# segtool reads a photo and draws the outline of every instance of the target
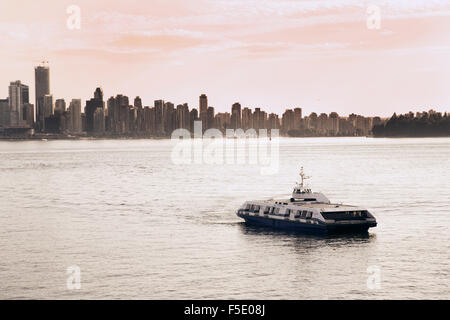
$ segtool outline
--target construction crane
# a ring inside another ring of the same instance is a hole
[[[42,61],[34,60],[33,63],[38,63],[41,65],[39,66],[44,66],[49,64],[49,61],[43,60]]]

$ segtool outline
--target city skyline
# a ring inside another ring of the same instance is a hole
[[[22,6],[0,4],[0,11],[3,48],[0,57],[6,62],[0,78],[0,86],[6,87],[11,81],[21,79],[23,83],[31,84],[34,76],[29,70],[42,60],[49,60],[53,72],[52,89],[54,97],[77,97],[84,101],[90,99],[92,88],[102,86],[106,96],[122,91],[132,97],[139,96],[147,103],[161,98],[196,105],[198,93],[207,92],[217,111],[225,112],[235,100],[246,106],[258,107],[280,114],[288,107],[301,106],[307,114],[312,111],[330,113],[390,116],[395,111],[401,113],[432,108],[445,109],[450,101],[448,56],[450,48],[444,44],[450,33],[450,2],[417,0],[410,2],[380,1],[381,24],[379,29],[368,29],[367,22],[369,2],[353,1],[259,1],[257,7],[255,1],[166,1],[132,2],[126,5],[120,2],[78,1],[82,19],[80,29],[67,29],[68,9],[70,3],[46,0],[37,4],[27,0]],[[33,89],[29,100],[35,101]]]
[[[354,112],[345,117],[334,111],[328,114],[313,111],[306,115],[301,107],[288,108],[280,115],[258,107],[244,106],[239,102],[233,103],[228,111],[219,112],[209,104],[207,95],[203,93],[198,97],[198,105],[190,108],[188,103],[176,104],[163,99],[154,100],[153,105],[144,103],[139,95],[135,97],[133,104],[128,96],[119,93],[106,99],[102,88],[97,86],[92,97],[83,105],[80,99],[73,98],[68,107],[64,98],[54,99],[50,85],[50,68],[46,60],[34,67],[35,77],[36,107],[29,103],[29,87],[19,80],[10,82],[8,99],[0,99],[0,125],[7,135],[20,133],[30,134],[28,127],[39,133],[70,134],[86,134],[90,136],[106,136],[169,137],[174,130],[182,128],[194,132],[194,123],[199,120],[204,131],[210,129],[218,129],[225,134],[227,129],[242,130],[278,129],[283,136],[364,136],[371,135],[375,126],[384,125],[387,119],[376,116],[363,116]],[[422,118],[427,112],[416,112],[416,117]],[[442,114],[430,108],[428,114]],[[406,118],[411,119],[414,113],[409,111]]]
[[[34,78],[32,82],[35,86],[35,90],[28,90],[29,85],[25,84],[23,80],[12,80],[8,81],[9,86],[14,83],[19,82],[22,86],[27,87],[27,101],[35,101],[34,108],[35,121],[39,122],[39,104],[44,105],[45,98],[51,99],[52,111],[44,112],[46,118],[49,114],[53,114],[56,107],[57,100],[69,101],[73,99],[87,102],[92,99],[92,94],[87,94],[87,99],[79,98],[80,95],[73,97],[64,97],[54,94],[50,89],[50,66],[48,61],[42,61],[39,65],[33,66],[34,70]],[[317,110],[299,105],[287,106],[280,112],[272,112],[270,106],[264,108],[252,104],[244,105],[238,100],[233,102],[230,100],[227,108],[217,110],[214,104],[208,104],[209,95],[203,93],[196,99],[201,99],[192,105],[186,101],[192,99],[185,99],[184,102],[179,101],[174,104],[186,104],[192,109],[197,109],[200,115],[202,107],[206,107],[205,112],[209,107],[213,107],[216,112],[224,113],[231,112],[234,104],[238,103],[244,108],[248,108],[252,110],[259,109],[281,116],[285,111],[290,109],[301,108],[303,115],[315,113],[318,114],[327,114],[338,113],[340,117],[345,114],[335,110],[328,112]],[[425,110],[435,110],[443,112],[448,110],[442,106],[419,106],[416,108],[410,107],[405,113],[412,112],[422,112]],[[365,114],[352,111],[347,115],[355,114],[370,117],[380,117],[385,119],[390,117],[394,113],[402,114],[403,112],[396,110],[392,110],[390,114],[384,115],[375,113]],[[169,102],[173,100],[158,97],[150,101],[152,103],[143,103],[142,94],[135,96],[141,99],[142,106],[154,107],[154,102],[159,100]],[[122,95],[132,97],[123,92],[121,93],[105,94],[104,96],[114,97],[116,95]],[[103,86],[97,84],[96,88],[102,90],[103,97]],[[39,98],[43,100],[39,102],[38,96],[38,92],[43,92]],[[206,100],[205,105],[201,102],[203,95]],[[8,99],[8,90],[5,98]],[[38,82],[44,82],[44,84],[38,84]],[[35,92],[34,97],[31,93]]]

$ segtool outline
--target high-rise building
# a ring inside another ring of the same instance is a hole
[[[205,113],[207,112],[208,104],[208,99],[206,95],[204,94],[202,94],[199,98],[199,109],[201,115],[201,113]]]
[[[203,131],[207,129],[207,117],[208,101],[207,96],[204,94],[202,94],[199,98],[199,115],[201,122],[202,120],[202,125]]]
[[[94,98],[87,101],[86,102],[85,110],[86,122],[86,133],[90,133],[94,131],[94,115],[97,108],[104,109],[105,105],[105,104],[103,100],[103,92],[101,88],[96,88],[95,92],[94,93]]]
[[[94,93],[94,99],[100,100],[103,101],[103,92],[101,88],[100,87],[96,88],[96,89]]]
[[[81,114],[81,99],[72,99],[72,100],[69,105],[70,119],[70,125],[67,127],[70,128],[73,133],[81,133],[82,129]]]
[[[10,121],[9,120],[10,113],[9,112],[9,103],[8,98],[6,99],[0,99],[0,126],[3,127],[9,125]]]
[[[318,122],[317,131],[320,135],[326,135],[328,132],[329,130],[328,123],[329,125],[328,116],[326,113],[321,113],[318,118]]]
[[[163,136],[165,131],[164,130],[164,123],[163,112],[164,100],[157,100],[154,102],[155,114],[155,132],[154,130],[155,135],[159,136]]]
[[[177,106],[176,111],[176,119],[177,123],[176,124],[176,128],[183,128],[189,130],[190,130],[190,121],[189,108],[187,103],[180,105]]]
[[[215,112],[214,107],[208,107],[207,112],[207,119],[206,128],[208,129],[215,128]]]
[[[260,108],[255,108],[255,110],[252,116],[253,119],[252,128],[256,130],[262,129],[264,128],[263,124],[260,123],[263,122],[264,122],[263,115],[263,110],[262,112]]]
[[[104,134],[105,130],[105,110],[102,108],[97,108],[94,113],[93,126],[93,132],[96,134]]]
[[[294,129],[294,111],[290,109],[288,109],[283,113],[282,118],[282,131],[284,134],[288,134],[289,131],[293,129]]]
[[[55,102],[55,114],[57,114],[62,115],[66,110],[66,103],[64,99],[57,99]]]
[[[139,108],[142,109],[142,101],[140,97],[138,95],[134,100],[134,106],[135,108]]]
[[[218,113],[215,118],[216,118],[216,125],[217,129],[218,129],[225,133],[227,128],[228,130],[230,127],[231,122],[231,118],[230,113],[226,112],[227,113]]]
[[[313,131],[317,129],[318,123],[318,117],[316,113],[314,112],[313,112],[307,117],[306,121],[307,125],[307,129]]]
[[[163,111],[164,131],[164,135],[170,135],[173,131],[176,124],[176,116],[174,104],[170,102],[166,102],[164,105]]]
[[[43,97],[42,112],[42,114],[44,119],[53,115],[54,111],[53,99],[53,95],[49,94],[48,94]]]
[[[26,85],[22,84],[21,89],[21,93],[22,103],[24,104],[28,104],[29,102],[29,87]]]
[[[231,120],[231,128],[234,129],[240,129],[241,127],[241,107],[240,103],[235,103],[232,105]]]
[[[338,135],[339,131],[339,116],[336,112],[332,112],[329,116],[329,133],[333,136],[334,136]]]
[[[300,108],[295,108],[294,111],[294,129],[298,130],[301,129],[302,121],[302,109]]]
[[[35,97],[36,117],[36,121],[40,129],[42,129],[44,124],[44,114],[43,110],[44,106],[44,96],[50,94],[50,82],[49,67],[43,65],[35,67]]]
[[[251,109],[246,107],[242,111],[242,128],[245,130],[249,130],[247,129],[253,128],[253,116],[252,111]]]
[[[280,128],[280,124],[278,115],[273,113],[271,113],[268,118],[268,128],[266,129],[278,129]]]
[[[189,116],[189,117],[191,132],[194,130],[194,123],[199,120],[198,114],[198,110],[194,108],[190,111]]]
[[[10,83],[9,90],[9,112],[10,114],[9,119],[10,125],[16,126],[25,125],[24,116],[23,112],[24,104],[29,102],[29,95],[28,90],[29,92],[28,86],[24,85],[19,81],[15,81]]]
[[[34,125],[34,115],[35,117],[34,110],[34,105],[29,103],[25,103],[23,106],[23,120],[27,126],[33,127]]]
[[[149,108],[151,107],[147,107],[145,111],[145,117],[147,132],[152,135],[155,135],[156,125],[156,111],[155,107]]]

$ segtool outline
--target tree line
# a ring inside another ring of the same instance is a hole
[[[397,116],[396,112],[388,121],[383,124],[375,125],[372,130],[374,137],[433,137],[450,136],[450,114],[444,113],[445,114],[431,110],[427,112],[418,113],[415,115],[411,112]]]

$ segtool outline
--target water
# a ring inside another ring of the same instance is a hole
[[[450,298],[449,260],[450,244],[450,139],[311,138],[307,139],[280,139],[280,172],[273,176],[261,176],[259,167],[248,165],[174,165],[171,160],[172,142],[163,140],[103,141],[54,141],[0,142],[0,299],[47,299],[51,298],[86,299],[120,299],[345,299]],[[376,216],[379,224],[366,235],[319,237],[248,227],[235,215],[235,211],[245,200],[267,198],[289,194],[297,178],[300,162],[312,178],[310,183],[314,190],[322,191],[333,201],[365,206]],[[81,290],[68,290],[66,269],[77,265],[81,270]],[[380,271],[380,288],[367,287],[368,269]]]

